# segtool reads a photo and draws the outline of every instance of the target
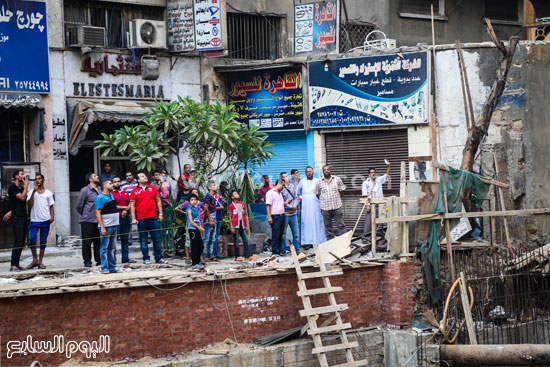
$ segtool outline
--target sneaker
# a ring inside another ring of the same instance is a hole
[[[239,257],[235,258],[235,261],[243,261],[243,258],[242,257]]]
[[[110,274],[110,271],[106,269],[104,271],[103,269],[101,273],[104,274]]]
[[[21,271],[20,267],[11,267],[9,271],[12,272],[21,272]]]
[[[192,264],[192,263],[191,259],[185,259],[185,264]]]
[[[149,260],[144,260],[144,264],[151,264],[151,261]]]
[[[168,263],[165,259],[161,259],[155,262],[158,264],[168,264]]]
[[[196,264],[198,265],[193,266],[192,270],[200,271],[201,270],[204,268],[204,265],[200,264]]]
[[[84,267],[89,268],[93,267],[92,266],[92,264],[90,263],[86,263],[85,262]]]

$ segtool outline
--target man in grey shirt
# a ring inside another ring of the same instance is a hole
[[[88,185],[81,189],[76,205],[76,209],[80,216],[79,222],[81,226],[82,246],[82,254],[85,267],[92,267],[92,259],[91,246],[93,243],[93,250],[94,258],[97,267],[101,264],[100,253],[100,235],[98,227],[98,221],[96,215],[95,201],[100,192],[98,187],[99,183],[99,178],[97,174],[93,173],[85,174]]]
[[[281,193],[282,196],[285,202],[285,221],[283,233],[283,244],[282,249],[286,250],[286,233],[288,225],[290,225],[293,239],[292,243],[295,249],[297,254],[300,254],[300,240],[298,216],[298,206],[299,202],[295,186],[290,183],[290,178],[286,172],[280,173],[280,178],[284,181],[285,185]]]

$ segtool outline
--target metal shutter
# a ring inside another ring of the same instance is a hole
[[[378,176],[384,174],[386,166],[384,162],[385,157],[391,162],[390,181],[383,186],[385,196],[399,195],[400,161],[408,161],[408,136],[407,129],[393,129],[389,130],[377,130],[361,132],[353,132],[331,133],[325,134],[325,144],[327,164],[331,166],[331,173],[342,178],[347,190],[342,195],[346,226],[352,230],[362,207],[358,201],[361,196],[361,185],[368,176],[368,169],[372,167],[376,168]],[[363,219],[357,230],[361,233],[363,226]]]
[[[297,132],[269,132],[268,140],[273,144],[273,150],[274,154],[269,162],[253,169],[260,175],[269,174],[271,182],[275,182],[281,172],[287,172],[290,176],[290,171],[295,168],[299,170],[302,177],[305,177],[305,168],[308,164],[307,140],[304,130]]]

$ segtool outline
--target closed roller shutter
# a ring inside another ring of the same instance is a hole
[[[325,134],[325,141],[327,164],[330,165],[332,174],[341,177],[347,189],[342,195],[346,226],[352,230],[362,207],[358,201],[361,196],[361,185],[368,175],[368,168],[375,167],[378,175],[384,174],[386,167],[384,161],[385,157],[391,162],[390,181],[383,186],[385,196],[399,195],[400,161],[408,161],[408,136],[407,129],[393,129],[391,130],[378,130],[362,132],[332,133]],[[357,229],[362,232],[363,220]]]
[[[305,177],[305,168],[308,164],[307,139],[304,131],[298,132],[285,132],[269,133],[268,141],[273,144],[273,150],[274,154],[268,162],[259,167],[255,167],[255,172],[261,175],[266,174],[270,176],[270,181],[274,183],[278,176],[282,172],[287,172],[290,176],[290,171],[295,168],[299,170],[302,177]]]

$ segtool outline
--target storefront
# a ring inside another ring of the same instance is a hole
[[[11,1],[2,7],[3,18],[0,22],[0,104],[0,123],[2,131],[0,135],[0,217],[4,215],[7,210],[8,189],[12,182],[13,173],[18,170],[23,170],[30,180],[32,190],[36,173],[43,173],[46,178],[46,187],[54,192],[51,115],[49,60],[46,13],[46,2]],[[11,224],[0,221],[0,248],[11,247],[13,242]],[[55,231],[51,231],[48,241],[55,242]],[[28,19],[32,13],[32,22],[21,23],[19,19]]]
[[[305,176],[305,167],[313,164],[313,133],[305,131],[304,115],[303,80],[303,64],[286,64],[279,66],[275,65],[268,68],[264,66],[234,66],[217,69],[217,71],[226,73],[226,79],[228,102],[235,105],[239,121],[250,126],[259,126],[261,131],[267,133],[267,140],[272,143],[273,156],[266,164],[253,168],[255,181],[259,183],[262,175],[269,175],[271,182],[275,181],[281,172],[289,172],[293,169],[299,169],[302,175]]]
[[[343,195],[346,224],[352,228],[360,212],[361,184],[367,178],[370,166],[376,168],[379,175],[384,174],[386,169],[384,158],[391,162],[390,181],[383,186],[385,195],[399,195],[400,161],[410,162],[410,157],[428,156],[430,151],[428,122],[429,110],[429,58],[426,52],[410,53],[331,60],[313,61],[308,64],[309,82],[309,116],[311,128],[315,130],[321,153],[316,161],[322,161],[331,166],[332,173],[341,177],[347,188]]]
[[[133,58],[131,54],[111,53],[94,53],[83,55],[77,52],[64,51],[65,73],[64,78],[66,111],[66,137],[65,141],[67,154],[57,158],[67,160],[67,184],[69,189],[70,225],[70,233],[77,236],[80,232],[79,216],[75,209],[75,204],[81,188],[86,185],[85,176],[89,172],[102,173],[106,162],[111,163],[113,173],[123,177],[126,171],[131,171],[136,175],[136,166],[126,156],[103,157],[101,150],[95,149],[97,140],[103,140],[102,134],[111,134],[122,127],[142,124],[148,110],[157,101],[171,99],[170,64],[168,58],[159,57],[159,70],[156,78],[146,80],[142,77],[141,60]]]

